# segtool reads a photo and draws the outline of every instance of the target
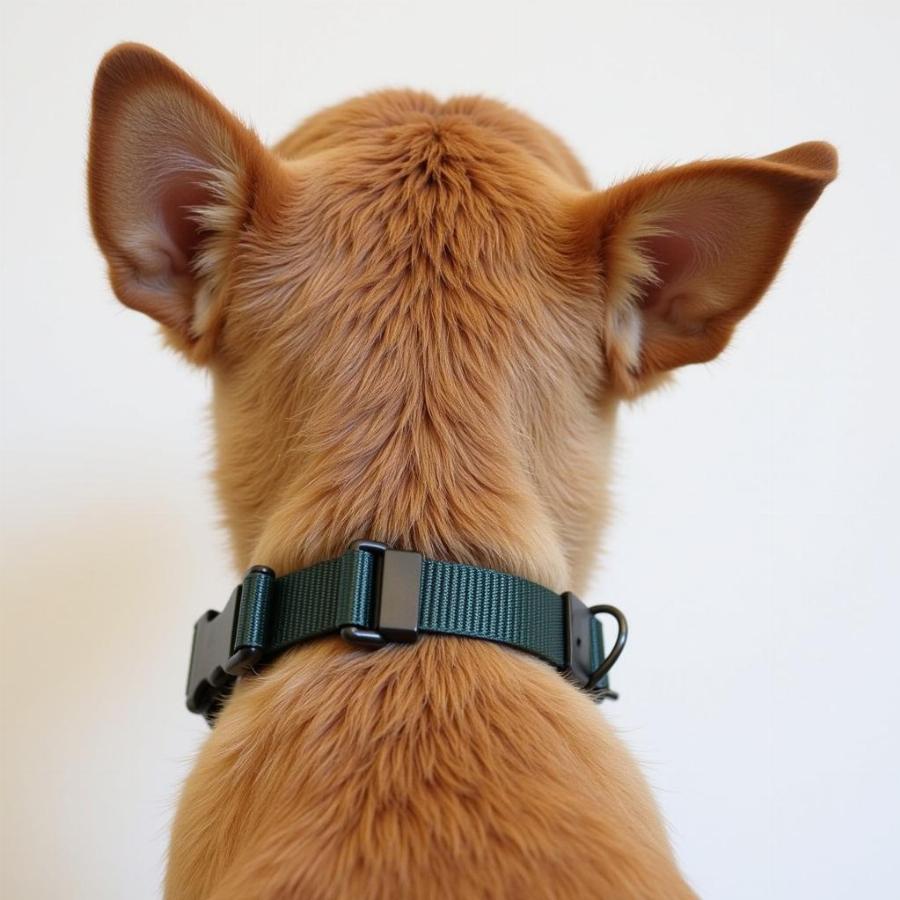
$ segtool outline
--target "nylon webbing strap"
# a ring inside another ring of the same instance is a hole
[[[212,718],[235,677],[297,644],[349,629],[373,629],[378,638],[379,616],[384,615],[386,567],[391,558],[412,558],[415,577],[411,584],[418,584],[418,614],[412,606],[412,640],[417,632],[474,638],[501,643],[533,655],[572,675],[581,683],[604,662],[602,625],[573,594],[561,595],[518,576],[466,564],[436,561],[414,554],[384,548],[382,554],[354,547],[341,556],[280,577],[264,567],[251,568],[222,613],[209,612],[196,624],[188,690],[188,708]],[[608,683],[605,678],[596,687],[605,689]]]
[[[371,553],[352,549],[339,558],[326,561],[278,578],[250,570],[243,583],[239,611],[234,640],[234,648],[245,646],[261,648],[264,656],[275,654],[294,644],[326,635],[348,625],[366,626],[369,621],[372,598],[372,578],[375,560]]]
[[[565,667],[565,606],[562,596],[534,582],[509,574],[458,563],[442,562],[424,558],[420,588],[418,627],[422,632],[478,638],[506,644],[531,653],[560,668]],[[351,550],[339,557],[278,578],[251,572],[244,581],[233,648],[250,646],[262,648],[264,657],[281,652],[293,644],[320,637],[350,625],[366,628],[372,626],[374,556],[364,550]],[[591,653],[591,665],[595,667],[603,660],[598,621]]]
[[[504,573],[463,564],[440,562],[426,559],[423,565],[419,623],[420,629],[427,632],[481,638],[510,645],[533,654],[561,669],[565,664],[565,638],[564,603],[560,595],[532,582]]]

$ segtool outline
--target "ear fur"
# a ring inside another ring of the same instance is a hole
[[[161,54],[140,44],[119,44],[101,61],[94,84],[88,175],[89,208],[94,235],[108,262],[111,282],[121,302],[158,320],[172,341],[196,360],[210,350],[222,310],[222,291],[234,242],[276,171],[277,163],[255,136],[204,89]]]
[[[774,278],[803,218],[836,173],[837,153],[827,143],[805,143],[759,159],[729,159],[696,163],[641,175],[588,199],[586,214],[594,236],[590,243],[600,255],[604,285],[604,349],[611,385],[623,394],[631,397],[657,384],[666,373],[681,365],[710,361],[725,348],[737,323],[753,308]]]

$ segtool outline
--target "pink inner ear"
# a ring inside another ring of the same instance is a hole
[[[646,285],[640,308],[662,320],[676,321],[681,313],[689,316],[696,312],[693,285],[700,279],[726,255],[734,252],[738,245],[739,197],[728,197],[720,192],[683,199],[678,209],[659,221],[660,233],[640,240],[641,250],[653,263],[658,282]],[[676,300],[683,309],[675,309]]]
[[[172,269],[175,274],[190,274],[191,270],[190,264],[202,238],[201,229],[193,214],[193,209],[209,204],[211,198],[209,188],[200,173],[188,171],[175,174],[167,180],[160,194],[159,203],[160,213],[165,231],[170,243],[168,250],[171,259]]]
[[[695,245],[692,239],[683,233],[672,233],[652,237],[641,240],[641,252],[654,263],[653,267],[658,279],[656,283],[647,283],[640,301],[640,308],[664,319],[671,318],[673,301],[678,295],[678,290],[673,288],[694,268],[697,254]]]

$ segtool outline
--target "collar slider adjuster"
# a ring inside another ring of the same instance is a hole
[[[415,552],[396,550],[383,543],[367,540],[360,540],[351,545],[351,549],[372,553],[374,566],[372,585],[372,609],[371,626],[367,628],[351,625],[343,627],[340,633],[345,640],[353,645],[369,649],[375,649],[389,643],[413,643],[418,637],[423,555]]]

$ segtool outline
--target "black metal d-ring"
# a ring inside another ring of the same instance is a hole
[[[585,686],[587,691],[592,691],[600,680],[609,672],[616,662],[624,649],[628,636],[628,624],[625,616],[618,608],[608,605],[598,605],[588,608],[591,615],[607,614],[616,620],[618,628],[615,644],[598,667],[591,674]]]

